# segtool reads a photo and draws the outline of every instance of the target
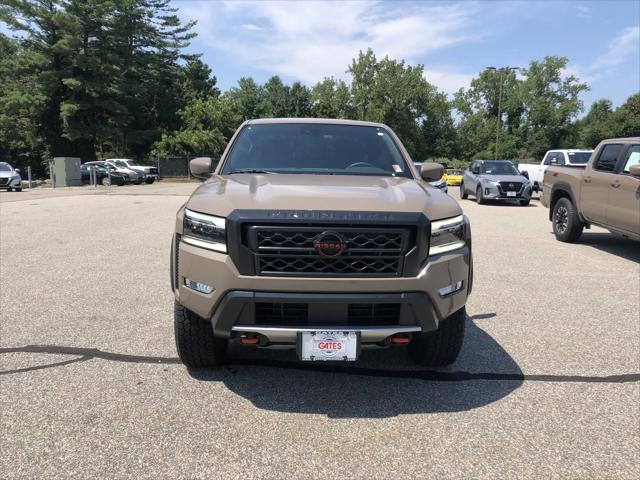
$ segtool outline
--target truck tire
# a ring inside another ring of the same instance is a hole
[[[584,227],[577,214],[574,206],[570,199],[561,197],[555,205],[553,211],[552,224],[554,233],[557,240],[564,242],[573,243],[577,241],[581,235]]]
[[[428,367],[443,367],[452,364],[457,358],[463,344],[466,316],[466,311],[464,307],[443,321],[437,330],[430,332],[415,334],[411,342],[407,347],[409,355],[413,361],[420,365]]]
[[[468,197],[468,195],[465,190],[464,185],[462,182],[460,185],[460,195],[461,199],[467,199]]]
[[[476,190],[476,200],[477,204],[481,205],[485,203],[483,196],[482,186],[478,186]]]
[[[148,184],[153,184],[155,180],[156,179],[152,177],[148,177],[145,179],[145,183]]]
[[[174,306],[174,325],[176,345],[179,358],[187,367],[194,368],[210,367],[220,365],[224,362],[228,340],[214,337],[211,323],[176,302]]]
[[[529,206],[530,202],[530,200],[520,200],[519,202],[520,206]]]

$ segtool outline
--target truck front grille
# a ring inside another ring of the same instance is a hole
[[[6,177],[2,178],[0,178],[0,185],[8,185],[10,181],[10,178]]]
[[[363,228],[332,226],[304,227],[253,226],[248,228],[248,245],[255,255],[255,264],[258,275],[313,276],[360,276],[389,277],[402,275],[404,256],[413,245],[412,230],[408,228]],[[335,232],[344,240],[345,246],[344,250],[334,257],[322,256],[313,244],[327,232]]]

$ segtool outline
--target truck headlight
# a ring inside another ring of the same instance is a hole
[[[202,214],[185,209],[183,223],[183,232],[182,241],[192,245],[224,253],[227,253],[226,241],[225,222],[224,218]]]
[[[448,252],[465,246],[466,230],[467,221],[463,215],[450,218],[431,222],[431,238],[429,252],[430,256]]]

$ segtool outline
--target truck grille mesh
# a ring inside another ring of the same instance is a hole
[[[322,326],[322,322],[309,322],[309,305],[302,303],[255,303],[255,324],[266,326],[309,326]],[[386,326],[399,324],[400,308],[400,303],[390,303],[386,304],[346,304],[346,319],[341,319],[339,323],[345,326]]]
[[[411,247],[412,230],[408,228],[362,228],[331,226],[298,227],[254,226],[248,228],[248,246],[255,254],[256,270],[259,275],[314,276],[397,276],[402,274],[404,256]],[[336,257],[321,256],[314,247],[314,243],[323,233],[328,231],[336,232],[345,240],[346,248]]]

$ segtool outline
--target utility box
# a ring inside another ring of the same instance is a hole
[[[54,157],[51,165],[53,177],[56,186],[82,186],[82,179],[80,166],[81,164],[81,159],[76,157]]]

